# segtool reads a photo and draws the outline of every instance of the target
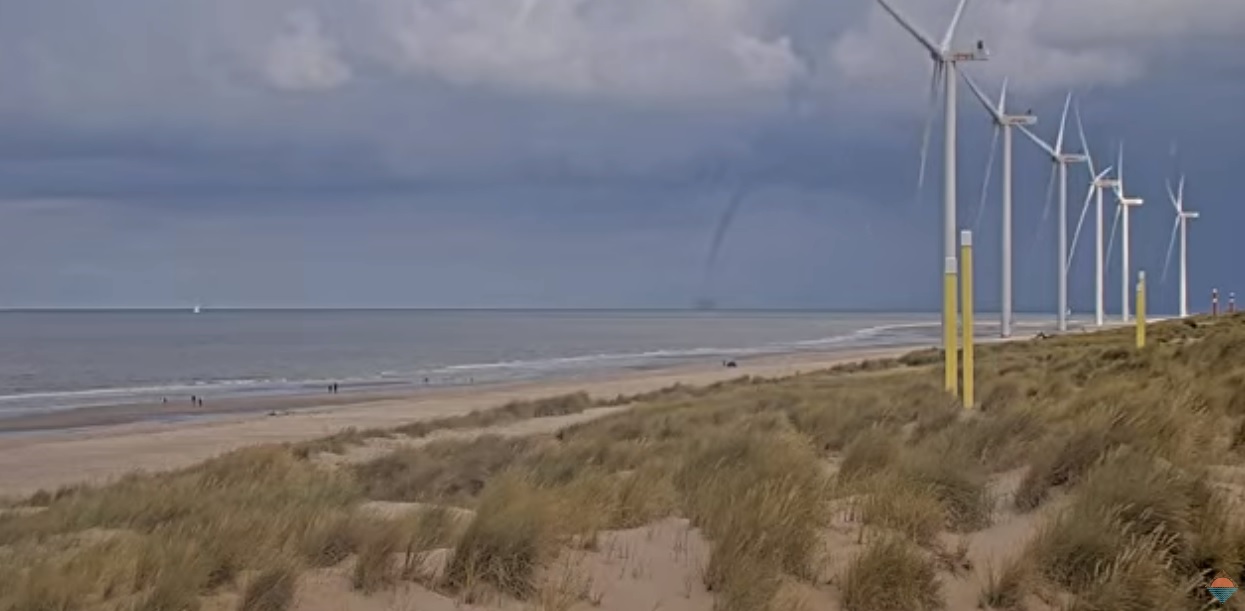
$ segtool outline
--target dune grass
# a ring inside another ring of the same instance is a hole
[[[1196,609],[1203,603],[1197,583],[1219,570],[1240,581],[1245,555],[1241,484],[1226,475],[1245,469],[1245,316],[1157,323],[1144,350],[1136,351],[1129,329],[979,347],[979,409],[967,414],[942,392],[937,350],[775,380],[744,377],[702,388],[676,386],[643,395],[596,400],[581,394],[515,403],[458,417],[417,423],[392,431],[350,431],[308,443],[245,449],[179,472],[129,476],[109,485],[39,492],[0,516],[0,609],[192,609],[202,597],[233,591],[244,609],[282,609],[291,604],[299,573],[316,568],[343,571],[358,592],[377,593],[409,579],[468,601],[507,597],[543,605],[547,564],[568,547],[593,550],[599,531],[638,527],[670,515],[687,517],[713,544],[702,578],[722,611],[775,610],[791,604],[793,588],[831,589],[847,609],[935,609],[943,605],[940,537],[950,531],[969,537],[999,520],[990,486],[1001,475],[1016,472],[1020,487],[1001,511],[1041,516],[1040,529],[1007,561],[977,570],[985,576],[980,603],[989,608],[1018,609],[1028,595],[1044,597],[1072,609]],[[487,436],[401,449],[359,465],[329,469],[308,458],[377,437],[418,438],[440,429],[476,429],[525,419],[576,413],[605,404],[632,408],[546,435],[518,438]],[[847,551],[823,548],[832,503],[847,499],[864,544],[829,585],[819,578],[823,556]],[[362,515],[359,506],[368,500],[432,504],[396,519]],[[449,547],[443,575],[423,575],[423,553]],[[461,523],[444,506],[473,510]]]
[[[860,554],[849,564],[841,578],[843,605],[847,611],[925,611],[943,608],[944,604],[938,586],[936,570],[932,559],[906,540],[893,536],[882,536],[872,540]]]

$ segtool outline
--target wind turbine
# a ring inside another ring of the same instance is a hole
[[[1178,230],[1180,234],[1181,251],[1180,258],[1180,299],[1179,306],[1180,318],[1188,317],[1187,300],[1187,220],[1199,218],[1199,213],[1192,211],[1186,211],[1183,206],[1184,178],[1182,175],[1177,190],[1174,194],[1169,181],[1167,187],[1169,198],[1177,212],[1167,252],[1162,280],[1165,282],[1167,271]]]
[[[1100,172],[1095,172],[1093,161],[1085,134],[1078,106],[1074,109],[1079,135],[1091,178],[1081,215],[1074,233],[1068,264],[1070,270],[1081,230],[1091,200],[1096,194],[1095,292],[1095,323],[1099,328],[1105,324],[1104,245],[1103,189],[1118,189],[1118,180],[1107,177],[1113,168],[1109,166]]]
[[[1057,322],[1059,331],[1067,331],[1068,300],[1067,295],[1067,263],[1068,255],[1067,232],[1067,165],[1086,161],[1086,156],[1081,154],[1071,154],[1063,152],[1063,143],[1067,117],[1072,97],[1070,92],[1066,99],[1058,133],[1054,146],[1049,145],[1024,126],[1020,126],[1021,131],[1050,156],[1059,174],[1060,186],[1058,221],[1058,307]]]
[[[1012,126],[1028,126],[1036,124],[1037,118],[1031,114],[1011,115],[1006,113],[1007,80],[1004,80],[997,105],[992,103],[973,80],[967,72],[961,72],[963,77],[976,97],[991,116],[996,135],[1002,130],[1004,152],[1002,198],[1002,263],[1000,336],[1005,338],[1011,336],[1012,322],[1012,151],[1013,147],[1012,134]],[[991,148],[991,160],[995,150]],[[986,182],[990,177],[987,171]]]
[[[943,230],[944,252],[944,274],[954,274],[957,250],[956,195],[956,166],[957,158],[956,135],[956,92],[957,80],[955,75],[957,62],[986,60],[987,55],[983,42],[978,41],[974,50],[963,52],[952,51],[951,46],[954,35],[968,0],[961,0],[941,41],[937,43],[903,16],[886,0],[877,0],[879,4],[889,14],[928,51],[934,64],[930,85],[930,112],[932,113],[940,75],[944,77],[944,175],[944,207]],[[956,313],[947,307],[953,303],[955,288],[944,282],[943,309],[943,335],[945,344],[947,336],[954,336],[948,329],[956,325]],[[921,154],[921,172],[918,188],[923,186],[925,162],[929,140],[929,124],[927,120]],[[954,349],[952,345],[943,345],[944,352],[951,353]]]
[[[1122,251],[1121,255],[1122,293],[1121,309],[1123,322],[1128,322],[1129,318],[1130,289],[1129,248],[1129,208],[1143,205],[1145,199],[1139,198],[1131,198],[1126,196],[1124,178],[1123,145],[1121,141],[1117,162],[1117,178],[1116,195],[1118,204],[1110,238],[1108,244],[1108,253],[1113,243],[1117,224],[1122,220]]]

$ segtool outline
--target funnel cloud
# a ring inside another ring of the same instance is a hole
[[[697,307],[701,309],[713,309],[716,305],[712,283],[719,255],[726,235],[735,221],[737,214],[750,192],[748,183],[741,182],[731,191],[726,207],[716,223],[704,265],[700,294],[696,302]]]

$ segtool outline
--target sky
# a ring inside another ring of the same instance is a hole
[[[714,228],[736,190],[747,190],[706,285],[722,307],[937,310],[941,283],[941,126],[935,120],[924,191],[916,189],[930,69],[929,55],[871,0],[112,0],[0,1],[0,307],[397,307],[686,307],[701,295]],[[970,0],[956,42],[966,47],[984,39],[991,58],[964,67],[992,95],[1008,77],[1010,108],[1038,114],[1037,134],[1054,140],[1066,93],[1074,93],[1095,165],[1112,164],[1120,141],[1125,145],[1126,189],[1147,202],[1132,218],[1133,266],[1149,273],[1151,310],[1176,310],[1178,267],[1161,277],[1174,215],[1164,183],[1186,174],[1186,206],[1202,213],[1189,227],[1190,308],[1204,311],[1211,288],[1243,292],[1245,208],[1233,199],[1245,128],[1238,112],[1245,90],[1245,4],[1236,0]],[[1015,296],[1018,310],[1053,313],[1056,293],[1056,209],[1043,216],[1052,163],[1019,135],[1015,145]],[[981,190],[994,132],[980,104],[960,87],[959,224],[976,232],[978,309],[999,307],[999,163],[984,201]],[[891,0],[931,37],[942,38],[955,0]],[[1092,309],[1091,218],[1074,257],[1070,293],[1074,311]],[[1075,226],[1089,182],[1084,166],[1070,169],[1069,224]],[[1108,310],[1119,311],[1119,238],[1108,269]],[[1072,120],[1065,138],[1071,151],[1082,148]]]

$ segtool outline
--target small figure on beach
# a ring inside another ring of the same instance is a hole
[[[733,360],[731,360],[726,362],[725,366],[728,368],[737,368],[737,363]]]
[[[197,405],[198,407],[202,407],[203,405],[203,399],[202,397],[198,397],[197,400]]]
[[[337,383],[333,383],[332,388],[333,394],[337,394],[339,390],[339,384]]]
[[[423,380],[423,382],[425,385],[429,384],[429,379],[428,377],[424,377]]]
[[[168,404],[168,400],[167,397],[163,397],[162,399],[162,403],[163,405],[167,405]]]
[[[190,399],[191,404],[193,405],[197,405],[198,401],[198,400],[197,396],[193,395],[192,395]]]

